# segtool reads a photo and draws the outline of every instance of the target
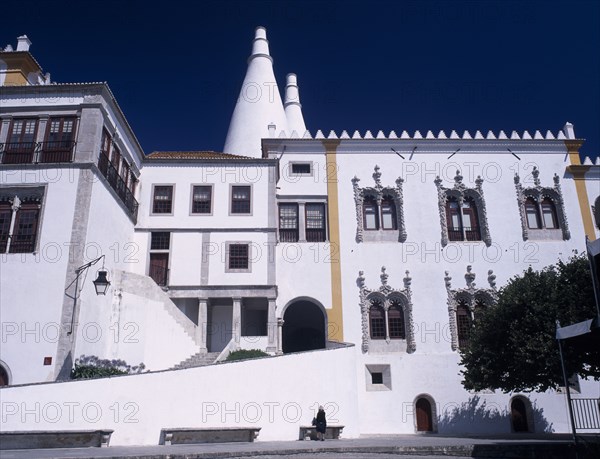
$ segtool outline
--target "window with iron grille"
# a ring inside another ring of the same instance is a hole
[[[8,144],[17,143],[28,143],[35,142],[38,120],[36,119],[17,119],[13,120],[9,136],[8,137]]]
[[[309,242],[322,242],[326,241],[325,218],[325,205],[318,203],[307,203],[305,208],[306,232],[306,240]]]
[[[279,238],[281,242],[297,242],[299,238],[298,211],[298,204],[292,203],[283,203],[279,205]]]
[[[231,195],[231,214],[251,214],[251,186],[232,186]]]
[[[35,252],[39,233],[39,224],[43,189],[40,188],[34,189],[29,188],[22,191],[5,190],[0,197],[0,253],[31,253]]]
[[[307,175],[311,174],[311,163],[292,163],[291,165],[291,169],[292,175]]]
[[[152,212],[155,214],[168,214],[172,213],[173,185],[164,186],[166,185],[157,186],[154,187],[153,206]]]
[[[249,244],[230,244],[228,247],[229,254],[228,267],[231,270],[245,270],[249,269]]]
[[[169,250],[170,246],[170,232],[151,232],[151,250]]]
[[[459,348],[462,348],[468,344],[470,336],[472,323],[470,312],[468,308],[465,304],[461,302],[457,307],[456,312],[457,327],[458,337],[458,342]]]
[[[388,310],[388,321],[389,335],[390,339],[406,339],[405,325],[403,308],[399,301],[393,300]]]
[[[371,305],[369,310],[370,328],[370,333],[371,339],[385,339],[386,335],[385,312],[379,300],[372,300]]]
[[[193,186],[192,195],[192,214],[210,214],[212,211],[211,206],[212,186]]]

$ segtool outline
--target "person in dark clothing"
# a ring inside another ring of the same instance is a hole
[[[326,422],[326,417],[325,412],[323,406],[319,406],[318,412],[316,416],[316,427],[318,440],[324,441],[327,423]]]

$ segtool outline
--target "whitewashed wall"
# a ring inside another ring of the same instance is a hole
[[[44,195],[38,233],[38,250],[32,254],[0,254],[0,313],[2,325],[2,342],[0,348],[0,359],[8,365],[11,376],[10,384],[52,380],[54,373],[54,365],[43,366],[44,357],[56,358],[56,348],[59,336],[66,270],[69,257],[69,246],[79,173],[78,169],[64,168],[11,171],[7,170],[1,171],[1,185],[43,185],[47,187]]]
[[[0,390],[3,406],[2,430],[115,429],[110,445],[157,445],[161,428],[176,427],[262,427],[258,441],[293,440],[298,438],[300,425],[309,425],[319,404],[327,408],[330,423],[345,425],[344,438],[358,437],[359,432],[356,399],[354,347],[318,353],[307,353],[188,369],[105,379],[4,388]],[[239,378],[240,373],[245,375],[243,385]]]

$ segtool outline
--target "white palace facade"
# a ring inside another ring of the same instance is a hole
[[[325,404],[331,423],[345,425],[344,435],[432,432],[451,433],[569,432],[565,395],[559,391],[540,393],[470,393],[461,386],[460,353],[479,308],[494,307],[498,289],[530,266],[537,270],[585,250],[585,237],[600,238],[600,162],[580,161],[581,140],[569,122],[556,132],[467,132],[327,132],[306,130],[295,74],[288,75],[282,99],[275,80],[265,29],[258,27],[246,75],[222,151],[143,151],[107,83],[53,83],[31,54],[26,35],[0,52],[0,299],[1,326],[0,371],[3,431],[113,428],[112,444],[153,444],[164,427],[259,426],[261,440],[297,439],[299,426],[309,423],[316,405]],[[74,361],[84,355],[144,364],[148,373],[85,381],[67,381]],[[237,349],[261,349],[272,357],[233,363],[218,363]],[[599,399],[600,387],[596,381],[577,381],[578,396]],[[96,295],[93,282],[102,266],[111,282],[106,295]]]

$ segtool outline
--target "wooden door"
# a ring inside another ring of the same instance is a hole
[[[432,415],[431,406],[430,402],[424,398],[417,399],[416,406],[417,431],[429,432],[433,431]]]
[[[511,418],[514,432],[529,432],[525,402],[522,400],[517,398],[512,400],[511,405]]]

